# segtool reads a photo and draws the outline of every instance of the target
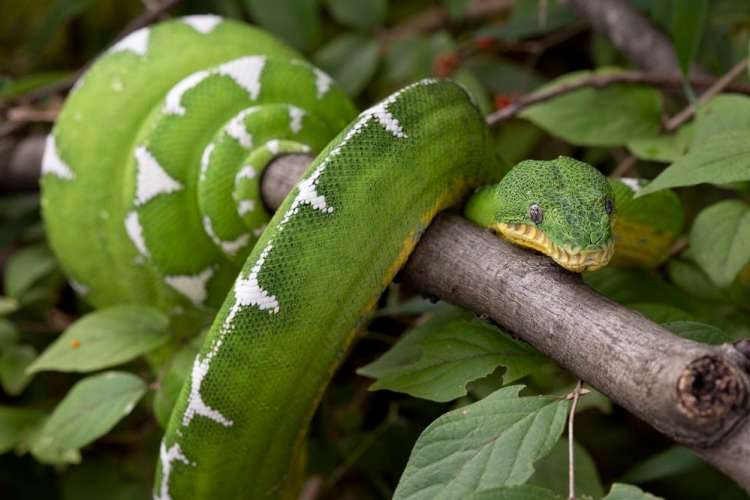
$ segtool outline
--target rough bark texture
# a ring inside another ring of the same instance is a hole
[[[678,337],[634,311],[620,305],[599,294],[583,283],[580,276],[563,270],[546,257],[510,244],[456,215],[442,214],[429,227],[402,272],[402,279],[419,292],[459,305],[495,322],[549,357],[667,436],[687,446],[750,491],[750,425],[748,421],[750,394],[750,342],[715,347],[697,343]],[[279,158],[268,169],[262,184],[263,196],[269,206],[277,207],[311,159],[303,154]]]

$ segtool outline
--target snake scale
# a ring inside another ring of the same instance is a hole
[[[43,167],[43,211],[51,244],[76,291],[95,307],[134,302],[153,304],[170,313],[176,332],[195,331],[214,319],[176,405],[162,442],[154,487],[155,500],[266,498],[291,498],[297,493],[303,477],[306,428],[328,382],[379,296],[400,268],[437,212],[460,203],[478,187],[498,181],[502,171],[487,125],[464,88],[448,80],[424,80],[405,87],[361,114],[330,77],[304,61],[301,56],[258,29],[214,16],[189,16],[138,30],[115,45],[92,65],[71,93],[48,140]],[[576,272],[601,267],[612,257],[613,192],[606,179],[591,166],[562,157],[550,162],[529,161],[519,164],[497,184],[480,189],[467,206],[467,216],[512,241],[545,252],[562,265]],[[274,216],[263,206],[259,186],[264,167],[279,155],[303,152],[318,156]]]

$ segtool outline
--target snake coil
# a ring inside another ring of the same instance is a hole
[[[177,329],[192,330],[217,314],[175,407],[161,447],[154,490],[155,500],[291,497],[299,487],[306,430],[321,394],[366,315],[405,260],[436,212],[464,198],[476,186],[494,180],[499,170],[484,120],[463,89],[448,81],[425,80],[404,89],[356,117],[355,107],[327,75],[303,61],[298,54],[259,30],[214,16],[190,16],[139,30],[115,45],[89,69],[68,99],[47,144],[43,168],[43,209],[51,243],[76,290],[97,308],[127,302],[153,303],[171,314]],[[263,168],[278,155],[305,151],[320,155],[272,219],[259,198],[259,181]],[[463,134],[445,134],[458,126]]]

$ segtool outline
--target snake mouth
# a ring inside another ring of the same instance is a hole
[[[515,223],[498,223],[492,227],[504,238],[515,244],[536,250],[550,257],[562,267],[573,272],[580,272],[597,270],[607,265],[614,254],[614,243],[611,239],[607,244],[600,247],[581,249],[556,244],[541,230],[531,224]]]

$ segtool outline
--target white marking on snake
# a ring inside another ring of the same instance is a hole
[[[169,114],[184,115],[186,111],[181,102],[184,94],[210,76],[215,75],[222,75],[230,77],[240,86],[247,91],[251,99],[256,100],[261,89],[260,79],[265,62],[265,56],[246,56],[223,64],[214,69],[198,71],[186,77],[171,88],[165,100],[164,112]]]
[[[278,154],[280,150],[280,142],[278,139],[274,139],[269,141],[264,144],[273,155],[278,155]]]
[[[78,295],[83,296],[87,295],[90,291],[90,287],[87,286],[82,283],[71,278],[67,280],[71,287]]]
[[[211,360],[218,352],[228,332],[232,330],[234,319],[241,309],[255,305],[262,311],[276,313],[280,312],[280,304],[276,297],[262,288],[259,282],[259,275],[267,258],[273,248],[273,240],[269,240],[257,259],[246,278],[240,275],[233,286],[235,301],[224,320],[220,331],[210,350],[202,360],[198,355],[194,363],[191,378],[191,386],[187,408],[183,416],[183,426],[188,425],[195,414],[202,415],[225,426],[230,426],[234,423],[217,411],[207,406],[203,401],[200,394],[201,385],[209,369]],[[334,210],[316,190],[318,179],[332,158],[354,137],[358,134],[373,117],[389,132],[398,138],[406,137],[398,122],[390,113],[387,108],[401,93],[397,93],[378,105],[361,114],[358,120],[342,140],[319,165],[311,175],[299,183],[297,196],[278,227],[279,231],[283,230],[284,225],[299,209],[302,204],[306,204],[324,213],[330,213]],[[424,81],[417,84],[424,85],[429,81]],[[259,234],[261,227],[253,232]]]
[[[137,182],[135,203],[139,206],[144,204],[153,198],[161,194],[167,194],[179,191],[183,188],[182,184],[175,180],[165,171],[147,148],[143,146],[136,148],[135,155],[137,166]]]
[[[329,91],[333,83],[333,79],[327,74],[323,71],[317,68],[313,68],[313,71],[316,77],[316,82],[317,98],[320,99]]]
[[[636,178],[620,178],[620,181],[624,184],[631,189],[632,192],[637,193],[641,190],[641,186],[639,180]]]
[[[253,166],[249,165],[245,165],[240,170],[236,176],[235,183],[239,182],[242,179],[252,179],[256,177],[257,173]]]
[[[215,147],[215,143],[211,143],[206,146],[202,154],[200,170],[199,175],[200,180],[203,181],[205,180],[205,176],[210,162],[210,159]]]
[[[140,56],[144,56],[147,53],[150,30],[147,26],[146,28],[142,28],[130,34],[112,46],[109,51],[111,53],[125,51],[130,51]]]
[[[188,404],[183,415],[182,426],[188,426],[195,415],[202,416],[218,423],[226,427],[232,427],[233,421],[225,417],[217,410],[210,407],[204,402],[200,393],[201,386],[210,367],[210,363],[217,353],[223,341],[223,335],[221,335],[217,341],[213,344],[210,351],[201,360],[200,355],[196,356],[192,368]]]
[[[424,80],[408,86],[400,91],[393,94],[378,104],[361,113],[356,121],[341,141],[318,166],[311,175],[299,182],[297,195],[289,209],[284,216],[279,226],[280,231],[289,219],[299,211],[301,205],[306,204],[324,213],[332,213],[335,209],[328,205],[324,196],[317,193],[317,186],[318,180],[330,162],[333,157],[337,156],[344,147],[357,135],[364,130],[365,126],[374,118],[387,131],[396,137],[402,139],[407,137],[399,122],[388,110],[388,106],[394,103],[399,96],[405,91],[416,86],[429,85],[438,81],[434,80]]]
[[[57,148],[56,142],[53,133],[51,133],[47,136],[45,149],[42,161],[42,175],[53,175],[68,180],[75,180],[75,175],[68,165],[60,158]]]
[[[235,282],[233,289],[235,301],[224,323],[224,329],[228,329],[227,328],[241,308],[247,307],[253,305],[257,306],[261,310],[266,310],[275,313],[279,313],[280,307],[277,298],[266,291],[261,287],[258,280],[258,276],[267,257],[273,247],[272,243],[270,240],[259,256],[252,268],[247,278],[243,278],[241,274]]]
[[[217,25],[222,22],[223,18],[215,15],[192,15],[182,17],[180,20],[202,34],[207,34],[214,30]]]
[[[244,234],[232,241],[223,240],[219,238],[214,229],[210,217],[204,215],[203,220],[203,224],[204,230],[217,247],[221,248],[226,255],[232,256],[236,255],[238,251],[246,246],[249,242],[250,234]]]
[[[255,207],[255,200],[240,200],[238,204],[238,215],[243,216],[250,212],[254,211]]]
[[[210,266],[196,275],[174,275],[165,277],[165,282],[177,291],[189,299],[196,305],[199,306],[203,304],[207,297],[207,283],[213,275],[214,271]]]
[[[302,121],[305,114],[304,110],[296,106],[290,105],[288,109],[289,109],[290,121],[290,130],[295,134],[299,133],[302,129]]]
[[[252,107],[243,110],[229,121],[224,130],[226,134],[238,141],[241,146],[247,149],[252,148],[253,140],[252,136],[245,126],[244,120],[248,115],[258,111],[259,107]]]
[[[164,441],[161,442],[160,449],[161,481],[159,491],[153,495],[154,500],[172,500],[169,490],[169,481],[171,474],[174,462],[180,462],[186,465],[195,466],[196,464],[190,462],[184,454],[179,444],[175,442],[171,447],[167,448]]]
[[[114,78],[111,84],[111,86],[112,90],[116,92],[120,92],[124,89],[124,85],[122,81],[118,78]]]
[[[127,214],[124,222],[126,231],[130,239],[142,256],[149,257],[149,253],[146,246],[142,228],[137,211],[132,211]]]
[[[265,57],[261,56],[246,56],[221,65],[216,72],[218,74],[229,76],[239,85],[245,89],[253,100],[257,99],[261,89],[260,79],[265,62]]]
[[[202,70],[189,75],[172,87],[167,94],[165,101],[164,112],[168,114],[184,115],[186,111],[181,102],[183,96],[187,91],[196,86],[202,81],[212,74],[208,71]]]

